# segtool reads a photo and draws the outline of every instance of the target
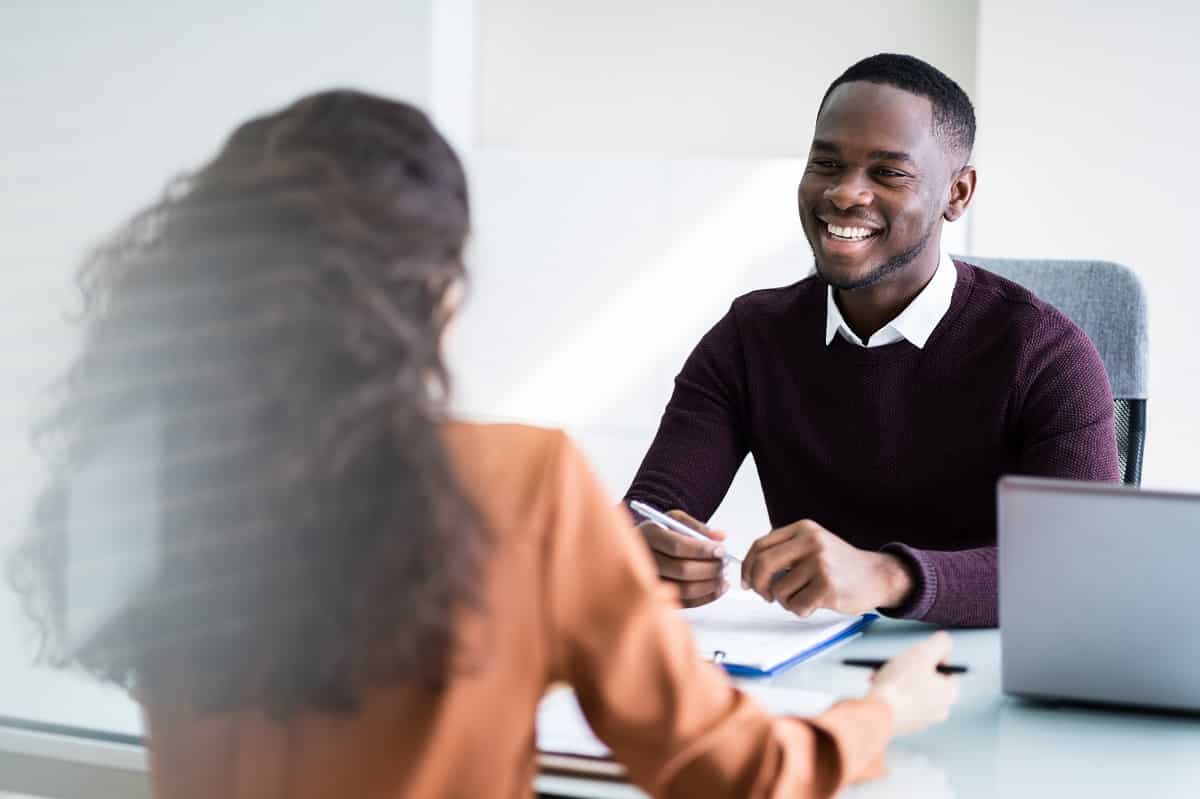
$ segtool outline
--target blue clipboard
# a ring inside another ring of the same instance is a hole
[[[811,658],[824,651],[861,633],[880,616],[874,613],[865,613],[856,622],[827,639],[798,653],[789,659],[767,668],[763,668],[719,660],[719,664],[732,676],[747,678],[761,678],[773,676]]]

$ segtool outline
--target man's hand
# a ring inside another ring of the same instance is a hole
[[[775,530],[753,543],[742,565],[742,583],[768,601],[776,601],[799,616],[807,616],[820,607],[851,614],[900,605],[912,589],[911,578],[898,559],[887,554],[857,549],[811,520],[804,520]]]
[[[700,541],[662,527],[650,521],[642,522],[638,527],[650,548],[660,577],[678,586],[681,604],[687,608],[709,603],[721,596],[729,586],[722,574],[725,551],[722,544],[725,534],[714,530],[680,510],[671,510],[668,515],[709,538],[711,542]]]

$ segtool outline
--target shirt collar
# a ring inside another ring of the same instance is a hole
[[[866,344],[853,332],[845,321],[835,300],[833,286],[827,287],[827,311],[825,343],[829,345],[839,332],[845,339],[859,346],[872,347],[882,346],[904,339],[919,348],[923,348],[935,328],[950,307],[953,293],[957,280],[957,271],[948,254],[944,250],[940,253],[938,265],[931,279],[899,315],[873,335]]]

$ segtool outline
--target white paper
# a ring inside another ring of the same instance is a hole
[[[551,689],[542,700],[538,708],[536,736],[538,751],[594,757],[607,757],[610,753],[608,747],[596,737],[588,725],[572,689],[564,684]]]
[[[800,618],[776,603],[768,603],[751,591],[733,590],[711,604],[682,611],[695,637],[700,655],[711,660],[716,652],[723,652],[723,662],[769,670],[834,637],[859,621],[861,615],[845,615],[827,610],[818,610],[807,618]]]
[[[726,662],[763,668],[777,665],[835,636],[859,620],[861,616],[848,616],[822,610],[803,620],[774,603],[767,603],[750,591],[732,591],[718,601],[702,607],[682,611],[693,631],[700,654],[708,659],[715,650],[724,650]],[[537,749],[542,752],[592,757],[609,757],[610,750],[590,729],[571,689],[563,684],[550,690],[540,703],[537,719]],[[738,688],[754,697],[773,715],[810,716],[826,710],[834,701],[832,694],[768,686],[747,681],[738,684]]]

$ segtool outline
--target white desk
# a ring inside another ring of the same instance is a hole
[[[954,631],[954,659],[971,667],[961,679],[962,695],[947,722],[928,731],[896,740],[888,751],[889,773],[886,778],[852,788],[843,794],[847,799],[872,799],[882,797],[1035,799],[1042,796],[1191,798],[1200,796],[1200,717],[1176,717],[1121,711],[1038,705],[1004,696],[1000,691],[1000,634],[993,630]],[[867,671],[839,666],[841,656],[887,657],[927,634],[931,628],[915,623],[880,620],[864,635],[826,657],[795,668],[771,680],[773,687],[796,687],[844,695],[861,694],[866,687]],[[537,787],[565,796],[626,798],[645,796],[627,786],[588,781],[542,777]]]
[[[956,631],[954,660],[968,664],[971,672],[962,678],[962,696],[949,721],[926,732],[898,740],[890,747],[888,777],[847,791],[846,798],[901,797],[983,799],[990,797],[1025,799],[1048,796],[1183,798],[1200,796],[1200,718],[1033,705],[1001,695],[999,685],[999,634],[995,631]],[[63,799],[133,799],[147,795],[143,758],[137,748],[122,744],[90,742],[78,736],[41,734],[0,728],[0,790],[20,790]],[[865,635],[821,659],[798,667],[771,680],[773,687],[793,687],[847,694],[863,692],[867,671],[840,667],[840,656],[888,656],[929,632],[924,625],[881,620]],[[643,795],[626,785],[543,775],[536,782],[537,790],[568,796],[626,798]]]

